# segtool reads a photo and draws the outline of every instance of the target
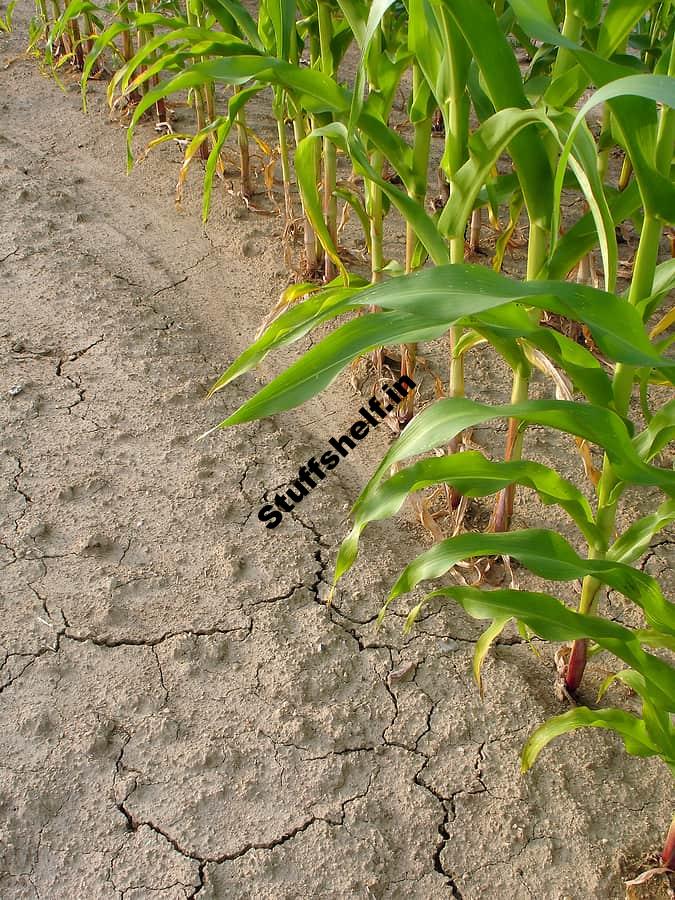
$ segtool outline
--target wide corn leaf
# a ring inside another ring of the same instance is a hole
[[[441,541],[409,563],[398,578],[389,595],[387,603],[412,590],[423,581],[435,579],[443,575],[459,562],[468,558],[490,555],[503,555],[515,558],[536,575],[551,581],[571,581],[591,575],[618,591],[642,608],[649,623],[653,627],[671,635],[675,634],[675,606],[664,598],[658,583],[654,578],[627,565],[613,561],[587,559],[581,558],[565,539],[552,530],[534,529],[492,534],[467,533]]]
[[[535,730],[526,743],[521,754],[521,771],[526,772],[531,768],[540,753],[551,741],[557,737],[583,727],[596,727],[613,731],[620,736],[628,753],[640,757],[660,755],[672,768],[675,756],[671,751],[670,757],[666,756],[663,749],[654,743],[647,730],[645,722],[622,710],[612,708],[594,710],[587,707],[578,707],[549,720]]]
[[[612,359],[633,365],[660,368],[672,380],[673,374],[672,362],[660,356],[649,342],[639,313],[625,300],[587,286],[560,282],[517,282],[479,266],[447,265],[428,269],[375,286],[335,304],[322,315],[322,320],[340,314],[355,305],[379,305],[389,312],[365,314],[355,323],[347,323],[326,337],[221,424],[233,425],[294,407],[320,392],[354,358],[375,347],[398,341],[417,342],[440,336],[446,328],[470,317],[516,302],[553,312],[586,324],[599,347]],[[316,317],[316,304],[311,300],[298,306],[294,326],[300,334],[302,317],[306,313],[308,322]],[[591,440],[604,446],[601,433],[596,430]],[[265,352],[275,343],[263,336]]]

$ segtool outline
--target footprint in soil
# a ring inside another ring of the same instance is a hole
[[[126,544],[119,543],[101,532],[94,532],[89,538],[80,551],[80,555],[87,557],[94,557],[119,563],[126,549]]]
[[[261,249],[257,239],[261,237],[262,235],[259,229],[252,229],[241,243],[240,251],[243,258],[250,258],[256,256],[261,255]]]

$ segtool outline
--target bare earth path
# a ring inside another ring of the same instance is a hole
[[[0,898],[14,898],[430,898],[621,898],[620,853],[641,854],[655,847],[670,815],[663,770],[628,759],[614,738],[594,733],[560,743],[525,780],[518,773],[518,748],[533,725],[559,708],[550,691],[550,660],[539,660],[514,637],[497,648],[486,666],[487,696],[481,704],[469,673],[476,626],[451,610],[433,615],[405,642],[395,615],[379,634],[371,624],[398,564],[421,546],[411,532],[374,528],[360,567],[330,611],[322,602],[345,515],[387,437],[375,434],[273,533],[255,517],[264,493],[284,483],[329,436],[349,427],[359,407],[346,382],[297,413],[195,442],[197,436],[250,393],[256,380],[249,377],[212,404],[203,404],[204,389],[248,340],[284,284],[277,222],[245,213],[228,200],[203,236],[196,216],[173,211],[174,148],[149,159],[130,179],[124,176],[123,130],[107,121],[99,88],[88,119],[81,114],[77,90],[62,91],[26,60],[0,71],[0,351]],[[23,23],[0,43],[2,60],[21,52]],[[389,674],[412,662],[401,682]]]

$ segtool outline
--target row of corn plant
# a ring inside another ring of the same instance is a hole
[[[354,526],[338,554],[335,583],[353,564],[361,531],[369,522],[395,514],[410,494],[441,482],[469,496],[501,495],[497,515],[508,515],[515,484],[534,490],[544,503],[560,505],[576,526],[588,550],[581,556],[561,535],[546,529],[487,534],[463,534],[443,540],[403,569],[385,604],[469,558],[496,554],[513,557],[535,574],[555,583],[583,579],[577,613],[551,594],[463,587],[440,588],[411,610],[407,625],[411,628],[429,597],[451,597],[477,618],[492,620],[476,650],[476,675],[490,643],[513,618],[527,631],[553,641],[572,641],[562,675],[569,696],[578,694],[588,656],[608,651],[627,666],[602,685],[602,696],[617,677],[639,697],[640,711],[579,706],[546,722],[531,736],[522,753],[524,771],[543,747],[556,736],[586,725],[617,731],[630,754],[659,757],[675,772],[675,735],[670,717],[675,710],[675,673],[658,651],[675,649],[675,613],[657,581],[635,568],[655,534],[675,520],[675,474],[655,462],[675,433],[675,401],[653,408],[649,384],[672,384],[675,368],[664,353],[670,341],[661,337],[674,317],[662,308],[675,283],[675,264],[657,264],[663,225],[675,219],[675,194],[671,180],[675,95],[672,42],[665,44],[652,74],[647,74],[622,52],[643,10],[610,3],[603,21],[597,7],[584,20],[570,3],[559,30],[546,4],[512,2],[511,8],[524,35],[549,54],[550,64],[538,87],[539,103],[529,103],[511,51],[494,11],[486,4],[467,9],[458,1],[427,5],[424,14],[447,16],[470,50],[491,107],[466,144],[468,158],[446,171],[451,189],[448,204],[433,222],[415,199],[411,170],[389,150],[407,192],[385,187],[436,265],[365,289],[350,286],[316,295],[280,316],[213,387],[219,390],[277,346],[296,340],[321,322],[357,308],[369,311],[337,328],[221,424],[231,426],[297,406],[326,386],[351,360],[386,342],[401,340],[409,346],[455,331],[455,348],[479,339],[491,345],[514,369],[511,404],[494,407],[469,400],[458,391],[432,404],[412,421],[385,456],[354,507]],[[452,240],[459,240],[497,158],[508,146],[529,218],[528,274],[524,281],[512,280],[452,257]],[[604,450],[603,464],[594,476],[595,502],[549,467],[521,459],[524,431],[528,423],[547,427]],[[424,459],[386,478],[391,467],[452,442],[462,430],[501,417],[510,419],[506,461],[494,463],[475,451]],[[308,140],[332,138],[369,174],[364,117],[354,116],[355,96],[349,122],[317,130]],[[640,235],[630,288],[622,295],[616,289],[618,263],[615,224],[628,216],[640,217]],[[579,399],[527,400],[530,370],[542,357],[555,365]],[[667,498],[656,510],[617,535],[617,513],[627,488],[659,488]],[[644,628],[630,629],[597,615],[604,591],[610,586],[643,611]],[[560,236],[561,193],[569,171],[586,198],[590,212],[567,234]],[[558,280],[598,242],[603,262],[605,290]],[[611,192],[604,183],[609,133],[625,153],[633,188]],[[609,369],[592,352],[542,324],[541,312],[560,315],[587,328]],[[605,111],[598,142],[586,123],[586,114],[602,103]],[[672,827],[661,855],[666,867],[675,865]],[[578,113],[573,107],[590,84],[599,89]],[[642,401],[636,412],[630,401],[638,390]],[[328,253],[337,252],[319,226]]]
[[[491,643],[509,620],[551,641],[572,641],[562,665],[563,688],[571,698],[579,692],[588,657],[608,651],[628,666],[617,674],[643,702],[641,714],[579,706],[541,726],[523,750],[524,768],[555,735],[587,724],[615,729],[631,754],[656,755],[673,767],[673,670],[654,650],[673,650],[673,611],[657,583],[634,567],[656,533],[675,519],[673,472],[656,464],[675,428],[673,403],[654,410],[654,384],[670,385],[674,371],[665,354],[672,317],[664,307],[675,278],[672,262],[658,264],[662,228],[675,220],[672,164],[675,116],[672,4],[621,0],[456,0],[259,2],[257,21],[235,0],[200,0],[186,5],[123,3],[102,12],[84,0],[74,0],[50,30],[50,45],[83,70],[83,85],[103,59],[114,61],[108,96],[131,102],[128,149],[143,115],[187,93],[195,110],[195,131],[188,138],[180,184],[196,158],[205,161],[203,214],[207,216],[226,141],[236,133],[243,196],[252,194],[245,110],[252,97],[269,95],[277,130],[287,226],[295,223],[294,186],[301,206],[305,272],[328,282],[324,288],[303,283],[286,293],[287,307],[212,388],[218,391],[275,349],[299,339],[325,321],[356,311],[361,314],[344,323],[221,424],[232,425],[296,407],[330,383],[351,361],[388,345],[401,344],[401,374],[413,375],[419,343],[448,339],[447,394],[415,417],[411,400],[402,407],[404,428],[354,507],[354,527],[338,554],[336,583],[355,559],[360,533],[369,522],[395,514],[407,497],[428,486],[443,484],[452,507],[463,497],[495,497],[489,533],[456,535],[437,544],[407,567],[392,590],[390,600],[470,557],[505,554],[552,581],[584,580],[577,613],[552,595],[453,587],[431,593],[458,601],[472,616],[492,620],[476,651],[476,673]],[[595,495],[594,502],[550,468],[523,459],[526,428],[533,423],[572,436]],[[571,518],[588,550],[581,557],[561,536],[543,529],[508,533],[516,486],[534,490],[545,504],[558,504]],[[510,403],[495,408],[471,401],[463,370],[466,354],[489,345],[512,371]],[[338,201],[357,215],[371,259],[369,279],[348,272],[338,235]],[[493,462],[477,452],[459,452],[465,430],[502,416],[509,421],[503,462]],[[659,487],[667,498],[657,511],[617,534],[616,525],[623,494],[628,487]],[[597,615],[608,586],[641,608],[646,627],[630,631]],[[630,288],[619,294],[616,227],[629,219],[639,235]],[[467,247],[478,249],[483,207],[499,230],[492,270],[465,263]],[[509,242],[523,217],[528,233],[526,274],[519,281],[500,274]],[[443,127],[440,169],[447,196],[440,208],[429,208],[433,122]],[[397,264],[385,258],[385,241],[392,208],[405,225],[405,254]],[[556,400],[529,400],[532,369],[543,370],[556,384]],[[583,196],[586,212],[570,227],[561,221],[564,190]],[[576,324],[593,342],[583,345],[547,325],[552,315]],[[389,467],[443,446],[447,455],[417,462],[387,479]],[[392,111],[402,89],[407,90],[407,128],[401,133]],[[340,76],[350,45],[361,58],[351,85]],[[603,290],[589,285],[596,250],[602,260]],[[621,172],[616,178],[609,165],[613,151],[622,154]],[[587,114],[602,111],[597,137],[587,123]],[[588,445],[603,448],[603,464],[596,470]],[[340,179],[340,156],[349,162],[354,178]],[[225,110],[217,109],[216,89],[227,90]],[[662,855],[673,866],[672,833]],[[420,603],[409,614],[410,628],[423,607]],[[175,139],[170,130],[156,141]]]

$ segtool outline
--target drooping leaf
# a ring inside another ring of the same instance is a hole
[[[488,619],[510,616],[521,621],[536,634],[547,640],[559,642],[590,638],[602,648],[610,651],[642,676],[649,686],[651,698],[663,709],[675,713],[675,669],[662,659],[647,652],[642,648],[636,633],[612,621],[600,617],[574,612],[558,599],[545,593],[507,589],[493,591],[467,587],[449,587],[433,592],[427,599],[441,596],[456,600],[473,618]]]
[[[644,721],[622,710],[616,709],[605,709],[593,710],[587,707],[578,707],[550,719],[534,731],[521,752],[521,771],[526,772],[530,769],[543,749],[557,737],[583,727],[596,727],[611,730],[620,736],[628,753],[640,757],[647,757],[659,754],[659,749],[649,737]]]
[[[352,530],[342,543],[337,558],[334,582],[343,576],[356,558],[359,536],[370,522],[385,519],[396,514],[410,494],[442,482],[451,485],[461,494],[470,497],[481,497],[496,493],[514,483],[534,489],[544,504],[556,504],[565,509],[591,543],[595,543],[600,539],[589,503],[576,487],[543,464],[529,461],[492,462],[476,451],[468,451],[460,454],[425,459],[398,472],[387,480],[375,485],[373,490],[358,500],[352,511],[354,522]]]
[[[328,337],[313,347],[297,362],[292,365],[216,427],[225,427],[268,416],[299,405],[325,388],[356,356],[380,346],[387,340],[394,342],[407,343],[438,338],[447,330],[441,322],[421,328],[418,319],[405,313],[387,312],[363,316],[342,325]],[[325,352],[326,341],[329,341],[330,353]]]
[[[441,334],[447,328],[467,318],[518,301],[584,322],[603,351],[614,359],[632,364],[660,368],[672,378],[671,362],[658,355],[646,337],[640,315],[627,301],[586,286],[567,283],[515,282],[480,266],[450,265],[428,269],[375,286],[332,306],[329,314],[336,316],[353,304],[381,306],[390,312],[368,314],[361,317],[358,326],[347,323],[325,338],[221,424],[237,424],[297,406],[324,388],[352,359],[372,348],[397,340],[405,333],[407,342],[419,342]],[[575,431],[573,411],[561,406],[562,421],[568,424],[563,429],[604,446],[607,440],[616,438],[625,449],[627,436],[624,426],[605,409],[597,413],[604,425],[583,433]],[[596,408],[584,409],[580,405],[577,420],[592,427]],[[631,447],[625,451],[638,465],[629,467],[633,476],[640,469],[644,478],[647,470]],[[472,412],[480,417],[490,408],[477,406]],[[492,412],[492,417],[508,413],[503,408]],[[309,305],[309,317],[315,316],[314,308]],[[555,424],[555,411],[547,421]],[[305,307],[301,307],[298,316],[302,316]],[[664,482],[671,481],[664,472]]]
[[[441,541],[409,563],[398,578],[388,597],[387,603],[414,589],[421,581],[437,579],[463,559],[491,555],[505,555],[517,559],[536,575],[551,581],[570,581],[590,575],[617,590],[642,608],[650,625],[668,634],[675,634],[675,606],[664,598],[657,580],[627,565],[613,561],[581,558],[565,539],[553,531],[533,528],[509,533],[483,534],[467,533]],[[520,616],[522,620],[529,624],[528,620]]]
[[[628,527],[612,545],[607,554],[606,558],[629,564],[642,557],[649,547],[655,535],[675,521],[675,499],[666,501],[659,506],[656,512],[642,517]]]
[[[483,696],[483,685],[481,675],[483,664],[491,646],[507,625],[511,620],[511,616],[501,616],[495,618],[487,629],[484,630],[476,643],[474,652],[472,668],[475,680],[478,686],[481,699]]]
[[[391,465],[446,444],[462,431],[499,417],[512,417],[525,423],[544,425],[582,438],[604,448],[618,475],[624,480],[636,483],[657,485],[669,495],[675,494],[675,473],[646,464],[637,453],[624,420],[611,411],[591,405],[564,401],[543,400],[503,406],[493,406],[477,403],[464,398],[448,398],[437,401],[418,414],[388,451],[362,494],[367,495]]]
[[[349,304],[350,299],[354,298],[366,282],[356,276],[350,276],[350,286],[329,287],[290,308],[279,315],[265,330],[262,335],[249,346],[214,384],[209,391],[209,396],[220,390],[235,379],[256,366],[272,349],[286,345],[300,339],[323,321],[334,317],[336,307],[341,313],[357,307]]]

